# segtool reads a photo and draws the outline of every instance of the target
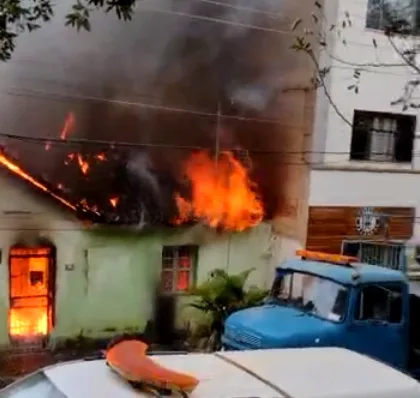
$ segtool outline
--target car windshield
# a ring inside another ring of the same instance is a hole
[[[334,281],[315,275],[298,272],[287,272],[281,277],[277,277],[272,287],[271,296],[276,302],[286,305],[290,305],[300,309],[306,313],[313,314],[324,319],[336,322],[341,321],[344,317],[346,312],[348,292],[348,288]]]
[[[67,398],[64,394],[59,391],[46,375],[42,372],[37,372],[12,384],[1,392],[0,393],[0,398]]]

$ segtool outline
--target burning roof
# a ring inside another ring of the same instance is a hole
[[[252,182],[244,165],[230,152],[226,151],[220,153],[217,158],[211,158],[207,152],[199,152],[192,155],[184,165],[184,171],[191,185],[190,199],[186,199],[177,193],[175,197],[179,215],[176,221],[180,223],[193,219],[202,220],[211,227],[224,228],[231,230],[242,230],[260,223],[264,214],[263,205],[256,192],[256,184]]]
[[[142,226],[154,224],[178,225],[187,223],[200,222],[214,228],[240,231],[256,225],[262,220],[264,213],[262,202],[258,195],[256,184],[252,182],[244,161],[231,151],[222,151],[216,155],[204,150],[194,152],[189,154],[177,172],[166,176],[155,169],[144,151],[123,150],[113,145],[100,151],[91,150],[83,152],[70,151],[64,155],[62,161],[68,173],[61,173],[61,181],[49,181],[33,176],[3,150],[0,153],[0,163],[14,174],[52,197],[66,207],[77,213],[79,217],[98,223],[134,224]],[[66,141],[76,122],[74,114],[69,112],[60,135],[61,140]],[[166,190],[172,199],[169,204],[165,204],[160,200],[162,189]],[[49,140],[44,147],[46,153],[54,151],[55,144]],[[66,180],[76,180],[77,184],[66,184]],[[105,185],[108,191],[102,190]]]
[[[47,24],[35,34],[19,35],[20,43],[11,61],[0,65],[3,78],[1,118],[4,132],[19,138],[7,137],[4,142],[8,158],[56,195],[96,222],[138,226],[169,225],[198,222],[214,227],[241,230],[257,224],[264,214],[267,218],[281,217],[295,220],[299,211],[290,211],[291,203],[297,203],[306,191],[306,147],[310,140],[315,93],[300,89],[313,75],[313,65],[304,55],[289,51],[295,37],[287,33],[293,20],[307,13],[306,4],[294,1],[252,0],[249,7],[224,6],[200,2],[152,1],[140,2],[132,23],[123,24],[104,14],[95,14],[95,28],[88,34],[78,35],[61,24],[72,1],[61,0],[55,9],[56,23]],[[151,12],[141,9],[157,4],[160,12]],[[243,151],[253,160],[251,167]]]

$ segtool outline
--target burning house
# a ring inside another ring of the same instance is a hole
[[[3,128],[0,156],[1,268],[0,345],[49,337],[52,341],[81,335],[95,337],[119,331],[141,331],[151,316],[156,282],[166,294],[186,292],[192,284],[204,279],[213,268],[223,268],[233,273],[255,266],[251,282],[264,286],[271,280],[273,266],[300,246],[306,237],[307,166],[305,160],[312,122],[313,94],[301,86],[311,78],[306,59],[289,51],[293,38],[286,32],[303,6],[291,1],[273,4],[267,0],[243,5],[195,0],[179,2],[169,1],[141,1],[133,21],[124,24],[107,15],[92,13],[92,33],[78,33],[64,26],[63,19],[69,2],[63,1],[57,6],[55,19],[40,30],[20,38],[13,60],[0,66],[0,116]]]

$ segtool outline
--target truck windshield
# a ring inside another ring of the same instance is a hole
[[[348,293],[348,288],[334,281],[315,275],[298,272],[287,272],[284,276],[276,278],[272,287],[271,296],[274,300],[280,304],[293,306],[306,312],[334,322],[338,322],[344,319],[346,313]]]

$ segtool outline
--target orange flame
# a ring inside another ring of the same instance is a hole
[[[74,153],[69,153],[68,155],[67,153],[67,158],[64,162],[64,163],[67,167],[73,159],[74,159],[75,155]]]
[[[99,210],[97,205],[90,205],[87,200],[88,199],[84,198],[78,203],[86,210],[88,210],[95,213],[99,215]]]
[[[9,314],[10,333],[15,337],[26,337],[34,335],[47,335],[48,331],[48,318],[47,313],[42,307],[40,308],[27,309],[25,308],[21,309],[17,308],[11,308]]]
[[[76,121],[74,114],[71,112],[70,111],[67,115],[63,128],[60,135],[60,138],[63,140],[67,139],[67,138],[69,134],[73,129],[75,125]]]
[[[95,159],[97,159],[97,160],[102,162],[107,160],[106,157],[107,156],[103,153],[100,153],[95,155]]]
[[[258,224],[262,221],[264,212],[262,203],[255,191],[256,185],[251,181],[246,168],[228,151],[220,153],[217,163],[206,151],[193,154],[186,163],[184,172],[191,184],[191,200],[187,200],[179,195],[175,197],[179,215],[176,223],[180,224],[193,219],[198,219],[212,227],[220,227],[228,230],[241,231]]]
[[[38,181],[23,170],[17,165],[10,160],[2,154],[0,154],[0,164],[4,165],[8,169],[12,172],[30,183],[39,189],[47,193],[59,201],[66,206],[73,210],[76,210],[76,207],[69,202],[57,195],[52,192],[43,184]]]
[[[83,158],[81,154],[77,154],[77,160],[80,168],[83,174],[87,174],[89,170],[89,164],[87,161],[83,160]]]
[[[116,208],[117,204],[118,206],[119,198],[117,197],[113,197],[109,199],[110,202],[113,207]]]
[[[24,248],[12,248],[10,251],[10,263],[11,273],[15,276],[10,283],[11,307],[9,311],[9,332],[11,336],[29,338],[47,334],[49,327],[48,312],[49,314],[48,299],[49,249],[40,247],[28,249]],[[31,280],[32,273],[36,273],[38,278]]]

